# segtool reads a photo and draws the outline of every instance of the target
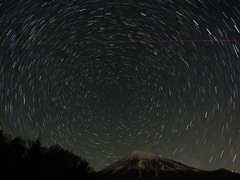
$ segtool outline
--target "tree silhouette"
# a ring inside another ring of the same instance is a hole
[[[74,155],[71,151],[67,150],[65,150],[58,144],[55,145],[50,147],[44,157],[45,162],[43,172],[47,172],[48,175],[53,173],[58,175],[58,179],[66,179],[66,178],[70,179],[79,177],[85,177],[93,170],[89,166],[88,162],[84,160],[78,156]]]
[[[64,149],[58,144],[48,147],[42,146],[41,139],[40,137],[34,140],[30,140],[27,142],[19,137],[12,138],[6,135],[0,129],[0,170],[1,174],[10,178],[10,179],[14,178],[35,179],[39,180],[44,179],[44,180],[49,179],[65,180],[78,179],[92,179],[95,174],[94,170],[90,167],[88,162],[84,160],[80,157],[75,155],[70,151]]]
[[[35,179],[41,179],[40,169],[41,153],[41,140],[39,136],[37,139],[31,142],[29,140],[28,145],[29,147],[26,154],[25,159],[25,164],[27,168],[29,171],[28,175],[33,177]]]
[[[3,144],[3,146],[7,145],[10,141],[11,140],[11,136],[4,134],[2,130],[0,130],[0,148]]]
[[[11,149],[12,158],[15,159],[19,159],[19,160],[23,159],[26,154],[27,149],[26,145],[26,141],[25,141],[19,137],[16,137],[12,140],[11,141],[9,145],[10,151]]]
[[[36,138],[35,140],[31,140],[25,141],[20,137],[16,137],[12,139],[11,136],[4,134],[2,130],[0,130],[0,170],[1,174],[5,177],[6,175],[10,179],[17,179],[21,178],[28,179],[35,179],[39,180],[44,179],[44,180],[49,179],[65,180],[78,179],[93,179],[96,173],[94,171],[92,167],[90,167],[88,162],[80,157],[75,155],[71,151],[64,149],[58,144],[48,147],[42,146],[41,137]]]
[[[8,158],[9,158],[8,162],[10,163],[11,169],[14,169],[16,175],[21,175],[19,174],[23,173],[24,168],[23,165],[25,156],[27,151],[26,142],[22,139],[19,137],[15,137],[9,144],[9,154]]]
[[[11,139],[11,136],[5,135],[1,129],[0,131],[0,169],[2,170],[3,174],[8,174],[9,172],[10,167],[11,165],[9,161],[9,158],[11,154],[10,155],[9,148],[9,143]]]

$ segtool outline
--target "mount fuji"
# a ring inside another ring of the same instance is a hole
[[[224,179],[235,180],[240,179],[240,175],[232,172],[225,169],[221,169],[213,171],[208,171],[195,168],[170,159],[164,158],[159,157],[151,153],[142,151],[133,151],[133,152],[99,172],[100,176],[104,179],[109,180],[149,180],[153,179],[158,180],[177,180],[181,179],[188,180],[186,179],[202,180],[207,178],[214,179],[218,179],[222,180]]]

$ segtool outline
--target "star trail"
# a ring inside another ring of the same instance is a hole
[[[180,161],[191,166],[208,170],[223,168],[240,173],[240,101],[239,97],[240,83],[240,30],[240,0],[136,0],[118,1],[110,0],[51,0],[1,0],[0,6],[0,127],[4,132],[13,136],[20,136],[26,139],[33,139],[41,135],[43,143],[48,146],[58,143],[63,147],[84,158],[98,171],[135,150],[149,151],[160,156]]]

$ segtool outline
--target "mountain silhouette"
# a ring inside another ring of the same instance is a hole
[[[209,171],[198,169],[170,159],[159,157],[151,153],[142,151],[133,151],[133,152],[116,162],[100,171],[99,170],[99,174],[103,179],[110,180],[140,180],[149,180],[153,179],[158,180],[176,180],[181,179],[188,180],[222,179],[235,180],[240,179],[240,174],[234,173],[225,169],[220,169],[213,171]]]

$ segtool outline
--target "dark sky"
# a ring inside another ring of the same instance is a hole
[[[26,139],[33,139],[40,135],[43,143],[48,146],[56,143],[78,155],[87,159],[97,171],[135,150],[149,151],[160,156],[180,161],[188,165],[209,170],[224,168],[240,173],[240,100],[239,96],[240,84],[240,0],[130,0],[122,1],[86,0],[0,0],[0,126],[5,133],[14,136],[20,136]]]

